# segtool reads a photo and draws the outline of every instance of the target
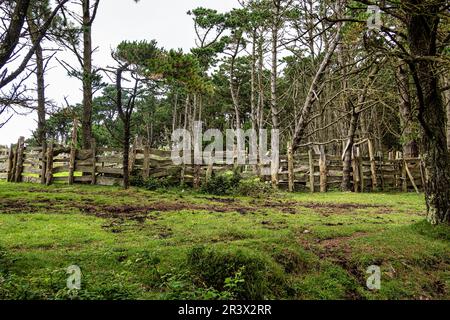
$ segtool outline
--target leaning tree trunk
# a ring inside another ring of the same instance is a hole
[[[428,220],[433,224],[450,223],[450,187],[449,154],[447,147],[446,126],[446,111],[438,85],[437,63],[429,58],[437,55],[437,46],[436,42],[439,20],[438,11],[445,1],[432,2],[428,1],[410,0],[406,2],[409,6],[407,29],[409,45],[411,53],[415,60],[409,62],[416,86],[419,104],[418,118],[423,130],[420,143],[426,170],[426,180],[425,189],[428,214]]]

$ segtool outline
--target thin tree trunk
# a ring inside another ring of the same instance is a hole
[[[178,90],[175,95],[175,99],[173,107],[172,116],[172,132],[175,131],[176,127],[177,119],[178,101]]]
[[[341,187],[343,191],[351,191],[352,189],[351,183],[352,161],[352,156],[355,136],[358,124],[359,113],[356,111],[354,106],[351,106],[352,113],[351,113],[349,130],[348,131],[348,139],[346,149],[344,150],[343,161],[343,175]]]
[[[256,94],[256,62],[257,64],[256,50],[257,34],[256,29],[254,29],[252,35],[252,42],[251,65],[251,95],[250,99],[251,111],[251,123],[253,131],[258,129],[257,119],[257,115]]]
[[[258,42],[258,94],[258,105],[257,112],[258,128],[259,130],[263,129],[264,117],[264,106],[265,102],[264,87],[264,81],[263,83],[264,75],[263,76],[264,68],[264,48],[263,50],[264,39],[262,35],[261,35]]]
[[[38,144],[43,147],[46,145],[46,110],[45,91],[44,68],[44,61],[42,49],[40,45],[38,45],[35,54],[36,58],[36,62],[37,90],[37,94],[38,98],[37,103],[38,125],[37,132],[37,136]]]
[[[130,128],[130,120],[126,117],[124,125],[124,130],[123,151],[123,177],[124,189],[128,189],[130,185],[129,176],[129,164],[130,142],[131,137]]]

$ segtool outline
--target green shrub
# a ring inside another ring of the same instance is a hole
[[[241,180],[236,191],[236,195],[242,196],[259,197],[267,195],[269,195],[274,192],[273,191],[271,185],[260,181],[260,179],[256,177],[256,178],[245,179]]]
[[[194,247],[188,255],[188,266],[191,271],[198,279],[198,281],[220,292],[229,291],[235,298],[239,299],[254,300],[267,299],[276,295],[276,291],[280,289],[280,285],[284,285],[284,277],[278,268],[271,262],[264,260],[260,257],[247,251],[240,250],[236,251],[221,251],[213,249],[208,249],[204,247]]]
[[[166,177],[162,178],[156,178],[150,177],[145,179],[140,175],[130,177],[130,184],[135,187],[144,188],[150,191],[154,191],[160,189],[168,188],[180,185],[179,184],[179,178],[175,175],[170,175]]]
[[[209,180],[202,185],[201,191],[204,193],[216,195],[228,195],[233,194],[238,187],[241,180],[240,174],[236,171],[228,171],[217,175],[213,174]]]
[[[130,177],[130,184],[131,186],[143,188],[145,184],[144,178],[140,175],[135,175]]]

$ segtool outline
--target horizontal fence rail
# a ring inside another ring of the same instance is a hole
[[[277,170],[273,173],[273,165],[239,165],[235,156],[233,164],[227,164],[225,160],[219,163],[198,165],[175,165],[171,158],[171,151],[160,150],[134,144],[130,152],[128,169],[132,176],[141,176],[145,179],[150,177],[158,179],[170,177],[177,179],[182,183],[198,186],[204,181],[209,179],[213,174],[236,169],[244,175],[254,175],[264,169],[273,174],[261,176],[262,181],[271,182],[282,188],[292,190],[308,190],[312,192],[335,190],[340,189],[343,177],[343,162],[340,156],[323,154],[325,152],[312,149],[305,153],[290,153],[280,156]],[[80,183],[102,185],[123,185],[123,154],[121,149],[97,147],[94,140],[91,149],[79,149],[74,146],[62,146],[51,143],[45,148],[27,146],[21,136],[16,145],[9,147],[0,147],[0,178],[12,182],[27,182],[51,184],[56,183]],[[364,192],[377,190],[410,191],[420,192],[424,184],[424,172],[420,158],[404,158],[399,153],[395,158],[391,155],[387,160],[381,156],[373,157],[354,156],[352,160],[351,178],[353,190],[357,192]]]

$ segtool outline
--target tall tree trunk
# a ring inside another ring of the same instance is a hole
[[[83,0],[83,72],[83,104],[82,127],[82,141],[84,149],[89,149],[92,137],[92,115],[93,103],[92,98],[93,94],[92,89],[92,37],[91,28],[92,24],[91,17],[91,11],[90,0]]]
[[[35,56],[36,69],[35,74],[36,74],[37,92],[37,113],[38,117],[37,138],[38,145],[44,147],[46,146],[46,115],[45,82],[44,76],[45,70],[45,63],[44,59],[43,50],[38,38],[39,31],[39,27],[36,23],[35,18],[31,12],[27,19],[27,21],[33,44],[36,45]],[[39,8],[35,8],[36,11]]]
[[[239,48],[241,43],[240,37],[235,45],[236,46],[230,58],[230,91],[235,112],[236,122],[236,129],[240,129],[241,127],[240,110],[240,99],[239,95],[240,93],[239,86],[236,82],[235,75],[235,68],[236,60],[239,52]]]
[[[46,101],[45,97],[44,62],[43,52],[41,46],[42,45],[38,45],[35,52],[36,60],[37,94],[38,98],[37,103],[38,124],[37,133],[37,138],[38,144],[44,148],[46,145]]]
[[[251,121],[252,129],[254,130],[258,130],[257,118],[256,91],[256,67],[257,59],[256,55],[257,37],[257,32],[255,28],[252,33],[252,42],[251,65],[251,94],[250,98],[251,112]]]
[[[419,152],[418,147],[417,141],[413,138],[413,126],[412,109],[410,91],[409,77],[409,73],[406,69],[407,66],[401,64],[397,69],[397,77],[399,96],[399,106],[403,143],[403,153],[405,157],[417,157]]]
[[[271,42],[272,42],[271,54],[272,56],[271,75],[270,79],[271,89],[271,97],[270,101],[271,105],[272,125],[273,129],[279,129],[278,108],[277,86],[278,70],[278,40],[279,24],[280,16],[279,18],[280,10],[280,0],[275,0],[274,3],[273,15],[272,36]]]
[[[419,106],[418,118],[423,130],[420,145],[426,169],[426,177],[425,190],[428,213],[428,220],[433,224],[450,223],[450,188],[449,153],[447,148],[446,125],[446,112],[438,86],[438,80],[437,63],[429,59],[416,59],[416,57],[432,57],[437,55],[437,31],[440,19],[438,13],[441,8],[447,1],[428,1],[410,0],[405,3],[407,10],[407,31],[409,46],[411,54],[416,60],[408,62],[413,76],[417,91]]]

